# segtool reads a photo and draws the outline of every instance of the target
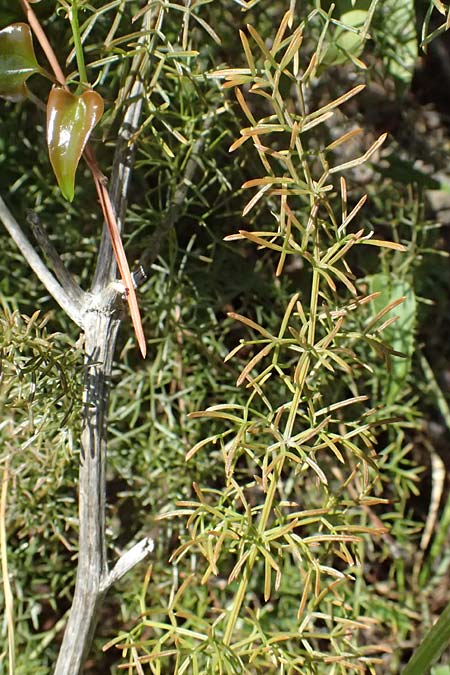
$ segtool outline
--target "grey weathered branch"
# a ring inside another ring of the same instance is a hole
[[[108,570],[105,529],[106,477],[106,452],[107,410],[110,378],[117,335],[121,320],[120,289],[118,284],[113,283],[97,295],[93,295],[85,316],[85,343],[86,367],[79,478],[79,546],[77,575],[73,601],[54,675],[77,675],[81,672],[92,642],[98,618],[98,612],[111,585],[145,558],[154,548],[153,540],[146,538],[121,556],[111,571]]]
[[[85,319],[85,354],[86,368],[79,476],[79,544],[77,573],[74,595],[55,670],[55,675],[79,675],[91,646],[100,607],[103,602],[106,590],[102,588],[102,582],[108,573],[107,568],[105,526],[106,417],[109,379],[117,334],[121,320],[117,308],[117,292],[113,287],[95,298],[91,308],[87,311]]]
[[[31,268],[48,291],[70,318],[81,328],[83,328],[83,309],[81,299],[82,295],[77,299],[73,297],[69,288],[62,285],[49,270],[34,248],[2,198],[0,196],[0,218],[11,237],[14,241]]]
[[[91,646],[100,607],[109,588],[128,571],[146,557],[154,548],[153,540],[146,538],[121,556],[112,570],[108,570],[106,554],[105,519],[106,465],[106,420],[111,372],[116,339],[122,316],[122,290],[120,284],[113,282],[95,294],[83,292],[72,279],[68,282],[67,274],[58,255],[41,229],[39,236],[40,242],[57,270],[59,281],[51,273],[33,247],[1,197],[0,198],[0,219],[30,266],[49,292],[68,315],[84,330],[85,344],[85,375],[79,479],[79,551],[76,584],[72,605],[54,675],[79,675]]]
[[[98,613],[109,588],[125,574],[154,550],[154,541],[146,538],[123,554],[112,569],[108,570],[105,529],[106,457],[106,421],[111,371],[117,336],[122,317],[122,288],[115,280],[115,266],[109,240],[102,243],[93,285],[89,293],[82,291],[65,267],[45,232],[36,218],[32,219],[33,230],[58,279],[51,273],[35,250],[1,198],[0,199],[0,218],[35,273],[62,308],[84,331],[85,345],[85,375],[79,479],[79,546],[77,575],[73,601],[54,673],[56,675],[80,675],[91,645],[98,618]],[[134,155],[130,132],[138,126],[141,109],[141,79],[133,90],[136,96],[127,109],[126,120],[121,127],[111,182],[111,193],[114,209],[123,222]],[[204,131],[194,144],[183,178],[176,190],[166,218],[158,233],[158,238],[143,257],[148,265],[158,256],[163,241],[180,216],[213,117],[212,112],[206,119]]]
[[[58,675],[80,675],[91,646],[101,605],[109,588],[125,574],[154,550],[154,541],[147,537],[122,555],[110,571],[108,568],[105,519],[107,414],[111,372],[117,336],[122,318],[123,289],[116,281],[116,266],[109,236],[104,226],[96,268],[90,292],[84,292],[69,273],[39,222],[32,217],[32,226],[39,244],[53,268],[55,275],[51,273],[35,250],[1,198],[0,199],[0,218],[32,269],[61,307],[84,330],[85,350],[85,372],[79,477],[79,544],[77,573],[73,601],[54,673]],[[126,86],[128,103],[118,137],[110,186],[110,197],[120,228],[125,220],[127,197],[134,160],[134,135],[139,126],[143,102],[145,70],[148,66],[148,51],[144,48],[136,54]],[[206,118],[205,129],[194,145],[182,180],[176,190],[166,218],[144,258],[145,264],[151,264],[158,255],[163,241],[180,217],[214,113],[210,113]],[[145,22],[141,43],[145,41],[152,12],[145,13]]]
[[[55,275],[61,285],[75,304],[81,307],[85,299],[85,294],[69,270],[67,269],[45,230],[42,226],[40,219],[37,214],[30,210],[27,214],[27,218],[35,238],[45,256],[46,256],[52,267]]]
[[[120,556],[113,568],[104,579],[101,588],[102,591],[106,591],[139,563],[151,554],[156,546],[153,539],[146,537]]]
[[[134,161],[135,151],[134,135],[139,127],[142,109],[144,88],[143,81],[145,72],[148,67],[149,58],[144,35],[137,42],[143,47],[133,58],[130,75],[125,83],[123,96],[127,106],[119,131],[113,165],[109,192],[116,216],[119,231],[122,231],[126,211],[128,190]],[[104,225],[92,286],[93,293],[116,278],[116,264],[107,227]],[[151,20],[151,12],[144,15],[143,31],[146,31]]]
[[[79,675],[92,643],[100,607],[110,586],[153,551],[153,541],[146,538],[121,556],[112,570],[108,570],[106,554],[105,519],[106,487],[106,421],[111,372],[116,340],[122,316],[123,289],[116,279],[116,263],[107,229],[104,225],[96,269],[84,318],[86,367],[79,478],[79,546],[77,574],[73,600],[54,675]],[[131,75],[124,86],[132,93],[118,135],[109,192],[119,228],[123,226],[126,211],[127,197],[134,160],[133,134],[138,127],[142,108],[143,90],[142,80],[147,60],[144,52],[139,52],[133,61]]]

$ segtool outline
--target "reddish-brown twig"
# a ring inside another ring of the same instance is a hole
[[[87,145],[84,152],[84,157],[91,171],[99,198],[102,210],[109,232],[113,249],[120,275],[125,287],[127,295],[127,300],[134,329],[140,350],[144,359],[146,355],[146,345],[138,303],[130,270],[128,264],[118,228],[114,210],[112,206],[108,191],[105,184],[106,180],[98,166],[93,152],[91,147]]]
[[[40,44],[52,69],[58,83],[62,86],[67,89],[66,79],[55,54],[49,42],[45,33],[28,1],[29,0],[20,0],[24,12],[32,30]]]

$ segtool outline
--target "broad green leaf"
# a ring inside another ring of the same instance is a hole
[[[394,181],[400,183],[407,185],[415,184],[426,189],[437,190],[442,189],[441,183],[433,177],[414,167],[414,163],[412,161],[400,159],[395,152],[383,159],[383,165],[375,165],[374,167],[381,175]]]
[[[327,65],[337,65],[342,64],[348,61],[353,57],[357,58],[361,53],[364,47],[365,40],[359,32],[363,27],[367,17],[367,11],[355,9],[342,14],[339,18],[340,22],[349,28],[349,30],[340,25],[336,27],[332,40],[329,44],[320,62]]]
[[[402,357],[393,355],[391,359],[390,371],[383,382],[384,395],[386,403],[390,404],[394,402],[401,392],[411,368],[411,361],[414,349],[415,337],[416,307],[416,300],[413,287],[408,281],[400,279],[393,279],[389,274],[379,273],[366,278],[370,293],[379,292],[379,296],[373,300],[372,306],[374,315],[395,300],[404,296],[405,300],[394,308],[380,320],[380,324],[393,317],[397,317],[396,321],[384,329],[381,334],[382,339],[393,349],[403,355]]]
[[[384,0],[383,5],[382,22],[380,26],[383,37],[380,41],[383,52],[383,58],[389,73],[402,88],[408,88],[411,83],[418,54],[418,42],[417,38],[414,0]]]
[[[26,81],[31,75],[42,71],[35,57],[30,27],[24,23],[17,23],[9,26],[0,31],[0,97],[12,100],[19,100],[27,97]]]
[[[74,193],[75,173],[82,154],[91,132],[100,119],[103,113],[103,99],[96,91],[89,90],[78,96],[71,93],[60,87],[53,87],[50,93],[47,106],[47,138],[50,160],[59,185],[64,197],[69,201],[73,201]]]
[[[336,7],[333,13],[333,17],[341,16],[345,13],[355,9],[364,10],[369,10],[374,0],[322,0],[321,5],[322,9],[326,12],[329,13],[332,4]]]
[[[436,661],[450,642],[450,604],[448,604],[443,611],[435,624],[429,629],[419,647],[416,649],[407,665],[402,671],[402,675],[425,675],[429,670],[434,661]]]

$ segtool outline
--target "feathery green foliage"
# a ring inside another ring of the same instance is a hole
[[[150,63],[124,235],[130,260],[151,259],[150,278],[139,297],[150,350],[146,363],[138,359],[125,321],[111,388],[108,486],[110,558],[144,533],[156,537],[157,551],[149,569],[138,568],[112,592],[102,613],[91,671],[142,673],[398,673],[418,641],[414,628],[432,619],[434,594],[448,574],[448,505],[433,520],[424,476],[431,476],[436,504],[439,458],[423,426],[429,410],[438,408],[448,426],[448,405],[425,355],[418,356],[421,339],[439,342],[428,326],[445,321],[429,303],[434,298],[447,308],[448,282],[440,272],[438,229],[424,215],[424,191],[443,187],[439,178],[415,165],[414,133],[406,143],[400,131],[384,139],[386,124],[377,88],[385,85],[394,107],[410,87],[417,44],[412,3],[362,2],[187,1],[78,2],[80,35],[87,77],[107,101],[106,113],[93,142],[104,167],[112,160],[120,118],[129,101],[120,93],[137,52]],[[80,357],[73,328],[53,305],[2,233],[1,396],[2,467],[8,467],[5,522],[7,549],[2,551],[11,581],[17,673],[51,673],[71,596],[77,544],[76,479],[81,381]],[[45,151],[43,115],[30,104],[5,103],[0,118],[0,187],[19,220],[29,207],[38,214],[81,285],[92,276],[101,224],[87,171],[79,165],[74,203],[60,198]],[[73,82],[81,81],[64,3],[42,2],[34,5]],[[169,225],[170,208],[197,139],[206,138],[198,167],[174,228]],[[422,46],[447,29],[448,10],[438,1],[426,3]],[[29,81],[35,95],[45,98],[47,84]],[[19,17],[0,12],[1,26]],[[398,59],[395,26],[404,38]],[[8,653],[6,625],[0,652]],[[9,672],[3,656],[0,673]]]

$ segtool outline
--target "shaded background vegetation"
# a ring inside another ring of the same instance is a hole
[[[168,45],[182,46],[185,14],[177,6],[168,9],[163,34],[154,37],[153,65],[162,72],[147,100],[138,145],[124,239],[130,262],[138,260],[163,223],[193,143],[204,128],[206,113],[216,110],[193,183],[178,222],[163,244],[139,297],[150,352],[145,362],[139,359],[127,320],[123,324],[112,386],[108,478],[108,516],[110,556],[146,534],[155,537],[157,547],[150,584],[146,590],[146,608],[158,607],[170,594],[176,575],[184,579],[202,568],[195,555],[174,567],[167,561],[185,535],[184,519],[156,519],[194,496],[193,483],[222,491],[225,483],[220,449],[210,445],[186,464],[185,455],[200,439],[221,430],[218,422],[188,418],[188,414],[225,401],[240,404],[246,397],[235,383],[252,347],[232,361],[222,360],[249,332],[227,314],[231,311],[246,315],[275,331],[293,293],[305,294],[311,279],[301,260],[289,264],[281,278],[274,278],[278,257],[267,249],[261,254],[247,243],[223,241],[239,229],[262,229],[267,216],[261,203],[244,218],[241,213],[248,198],[240,185],[261,173],[256,153],[227,151],[245,122],[233,96],[206,74],[226,63],[241,68],[244,58],[236,30],[250,23],[269,41],[290,3],[260,0],[245,12],[237,1],[196,3],[204,24],[191,20],[188,44],[199,56],[162,58]],[[391,40],[385,19],[392,6],[380,1],[363,57],[368,70],[357,70],[351,59],[323,70],[311,90],[311,107],[336,97],[359,81],[368,86],[319,132],[310,133],[311,147],[336,137],[357,124],[365,131],[350,152],[359,155],[386,129],[390,135],[379,158],[348,173],[349,201],[356,203],[363,191],[370,196],[358,223],[381,238],[402,242],[409,249],[404,253],[359,246],[349,259],[363,289],[383,291],[385,305],[393,294],[408,296],[399,320],[383,336],[406,356],[396,361],[388,375],[384,361],[360,346],[360,363],[370,363],[371,372],[324,376],[324,402],[340,401],[348,392],[368,395],[382,418],[395,418],[395,423],[376,432],[380,475],[374,494],[386,502],[373,508],[367,520],[389,526],[389,534],[366,542],[360,549],[361,574],[346,592],[348,606],[375,620],[360,641],[387,650],[379,671],[398,673],[424,631],[449,600],[448,587],[450,502],[445,478],[448,469],[449,309],[448,227],[450,210],[448,166],[448,100],[441,82],[447,82],[448,37],[443,33],[418,60],[407,77],[399,78],[388,57],[398,49],[398,39]],[[15,597],[17,673],[48,674],[55,660],[74,581],[77,546],[76,482],[82,365],[77,332],[33,277],[6,233],[2,232],[0,265],[2,378],[0,391],[2,456],[12,457],[7,516],[9,566]],[[80,166],[75,201],[68,205],[60,195],[47,158],[43,114],[30,103],[0,103],[0,191],[19,221],[25,225],[27,208],[36,212],[81,284],[87,285],[93,271],[101,226],[95,194],[84,167]],[[135,47],[132,19],[143,3],[122,1],[101,13],[102,1],[88,7],[85,20],[97,13],[85,52],[100,77],[98,88],[110,105],[98,136],[98,156],[105,169],[111,162],[121,110],[116,98]],[[141,565],[107,596],[87,674],[117,672],[120,650],[100,651],[107,641],[136,625],[143,607],[145,565]],[[286,571],[279,597],[259,620],[283,630],[298,610],[297,575]],[[211,585],[192,584],[186,600],[194,612],[226,602],[228,566]],[[54,1],[45,0],[35,7],[62,62],[71,38],[68,26],[56,13]],[[310,509],[321,507],[313,477],[309,485],[288,485],[287,493]],[[324,23],[318,20],[309,24],[304,55],[314,52]],[[254,580],[252,602],[255,612],[262,607],[263,572]],[[0,7],[0,28],[21,18],[19,10]],[[321,3],[291,3],[298,22]],[[416,3],[418,34],[428,3]],[[113,17],[120,10],[120,22],[113,40],[108,42]],[[282,398],[276,381],[267,386],[272,399]],[[32,81],[32,91],[45,97],[45,85]],[[354,319],[354,331],[368,319],[364,313]],[[242,462],[237,473],[248,474],[253,467]],[[286,90],[287,105],[297,105]],[[6,672],[6,660],[0,661],[0,673]]]

